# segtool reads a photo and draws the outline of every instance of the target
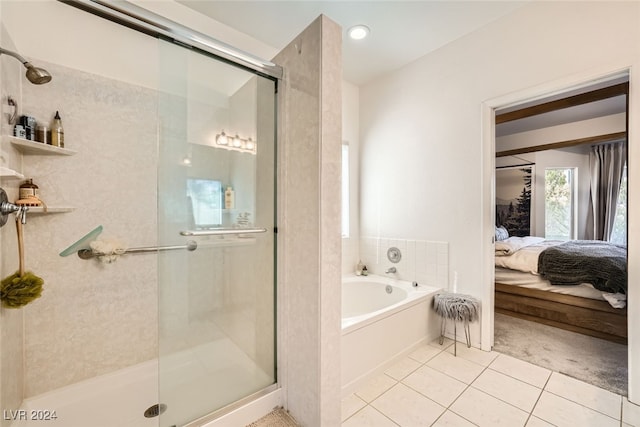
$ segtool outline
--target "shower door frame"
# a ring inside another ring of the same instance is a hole
[[[283,68],[275,63],[263,59],[239,49],[156,14],[148,10],[125,1],[115,4],[100,0],[57,0],[60,2],[72,6],[154,37],[164,39],[190,49],[198,50],[214,56],[219,60],[271,79],[277,81],[283,79]]]
[[[101,0],[57,0],[60,2],[164,41],[177,44],[191,50],[273,81],[275,90],[275,105],[278,106],[278,87],[285,73],[281,66],[248,53],[154,13],[148,10],[125,1],[115,4]],[[275,383],[188,423],[183,427],[221,427],[230,424],[247,424],[261,417],[277,406],[283,406],[282,386],[278,373],[277,356],[274,374]],[[274,349],[277,355],[280,345],[276,308],[278,304],[277,297],[274,301],[275,330],[274,331],[276,340]],[[278,147],[278,125],[273,140]],[[275,123],[279,123],[277,106],[275,112]],[[277,287],[277,275],[273,287]],[[277,189],[277,178],[274,184]],[[247,411],[240,412],[240,408]]]

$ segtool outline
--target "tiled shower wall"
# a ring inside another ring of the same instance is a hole
[[[448,242],[417,240],[394,239],[375,237],[360,237],[360,259],[366,266],[369,272],[378,275],[385,276],[385,271],[393,266],[397,268],[396,274],[388,273],[390,277],[411,281],[416,281],[420,284],[449,289],[449,246]],[[397,247],[401,252],[401,260],[394,264],[388,260],[387,252],[390,247]],[[349,271],[354,272],[356,267],[354,264]]]
[[[29,216],[25,228],[25,250],[27,267],[45,280],[42,297],[23,308],[25,339],[24,345],[25,397],[37,395],[53,389],[154,358],[157,354],[158,302],[156,255],[124,256],[112,264],[102,264],[95,260],[85,261],[75,256],[61,257],[58,253],[99,225],[103,226],[102,238],[118,238],[130,247],[155,245],[157,241],[156,167],[157,163],[157,92],[55,64],[38,61],[39,65],[48,69],[55,78],[45,86],[23,84],[22,114],[30,114],[45,124],[59,109],[65,132],[65,147],[78,152],[73,156],[24,156],[23,173],[39,185],[41,198],[50,206],[73,206],[75,210],[68,213]]]

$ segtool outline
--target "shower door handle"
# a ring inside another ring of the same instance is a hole
[[[228,235],[251,234],[266,233],[268,229],[264,228],[215,228],[217,229],[203,230],[193,230],[181,231],[179,235],[186,236],[203,236]]]

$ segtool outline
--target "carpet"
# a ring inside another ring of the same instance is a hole
[[[271,412],[258,420],[245,427],[299,427],[299,424],[282,408],[276,408]]]
[[[495,317],[494,350],[574,378],[627,397],[628,372],[627,355],[627,345],[620,344],[497,313]]]

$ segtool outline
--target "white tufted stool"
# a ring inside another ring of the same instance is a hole
[[[441,332],[439,343],[442,345],[444,340],[444,335],[446,328],[446,322],[449,318],[454,321],[454,357],[457,352],[456,343],[456,326],[458,321],[464,322],[464,329],[467,347],[471,347],[469,323],[478,319],[479,315],[479,302],[475,297],[468,295],[447,292],[443,292],[435,295],[433,304],[436,313],[442,317]]]

